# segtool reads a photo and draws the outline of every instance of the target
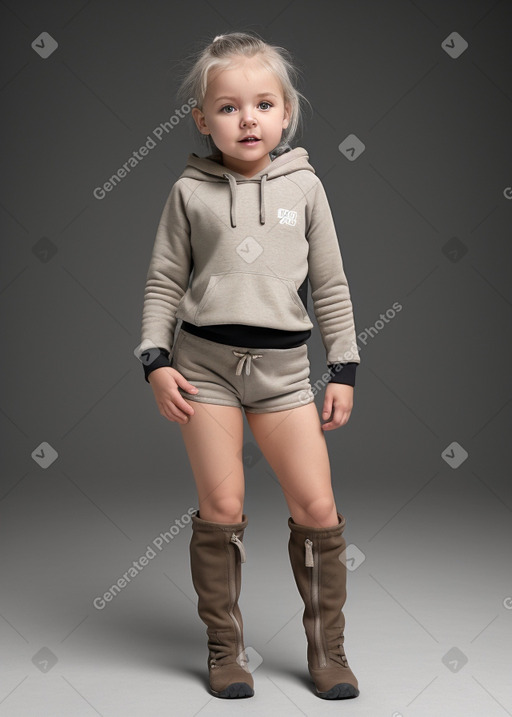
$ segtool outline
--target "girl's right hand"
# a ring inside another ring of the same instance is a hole
[[[149,374],[148,381],[151,385],[161,415],[171,421],[183,424],[187,424],[190,416],[194,415],[194,410],[190,405],[181,395],[178,389],[178,385],[186,391],[194,394],[198,393],[198,389],[191,384],[187,380],[180,372],[173,368],[165,366],[154,370]]]

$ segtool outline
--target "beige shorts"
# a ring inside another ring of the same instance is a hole
[[[258,349],[224,344],[197,336],[181,328],[172,351],[171,367],[176,369],[193,385],[199,389],[199,394],[190,394],[178,386],[179,393],[188,400],[244,408],[246,412],[255,413],[275,412],[299,407],[315,401],[309,380],[310,370],[307,343],[293,348],[270,348]]]

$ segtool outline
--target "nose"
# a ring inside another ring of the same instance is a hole
[[[243,127],[249,125],[251,126],[255,124],[255,119],[251,116],[250,112],[246,112],[243,114],[242,123],[241,121]]]

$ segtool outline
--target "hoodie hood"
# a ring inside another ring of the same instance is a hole
[[[202,181],[215,182],[221,182],[229,186],[231,198],[231,226],[236,228],[237,222],[237,185],[241,183],[260,182],[260,223],[265,225],[265,189],[267,181],[298,171],[306,170],[315,173],[314,167],[308,162],[309,154],[302,146],[294,149],[288,150],[279,155],[265,167],[253,176],[249,178],[225,167],[222,163],[222,156],[220,152],[213,153],[205,157],[200,157],[194,153],[189,155],[186,167],[180,178],[189,178]]]

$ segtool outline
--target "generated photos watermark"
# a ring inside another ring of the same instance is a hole
[[[158,554],[154,548],[160,552],[167,545],[179,534],[182,529],[191,522],[191,515],[195,513],[197,509],[192,507],[188,511],[179,518],[175,520],[173,525],[166,531],[161,532],[147,547],[146,552],[136,560],[133,561],[131,566],[103,594],[94,598],[93,603],[94,607],[98,610],[103,610],[106,606],[110,602],[137,576]]]
[[[157,145],[155,138],[160,142],[173,130],[176,125],[190,113],[191,109],[197,104],[197,100],[193,98],[189,98],[188,102],[175,110],[174,114],[166,121],[162,122],[147,136],[146,141],[142,146],[132,152],[132,154],[110,177],[107,181],[93,190],[93,194],[96,199],[102,200],[130,173],[132,169],[136,168],[140,163]]]

